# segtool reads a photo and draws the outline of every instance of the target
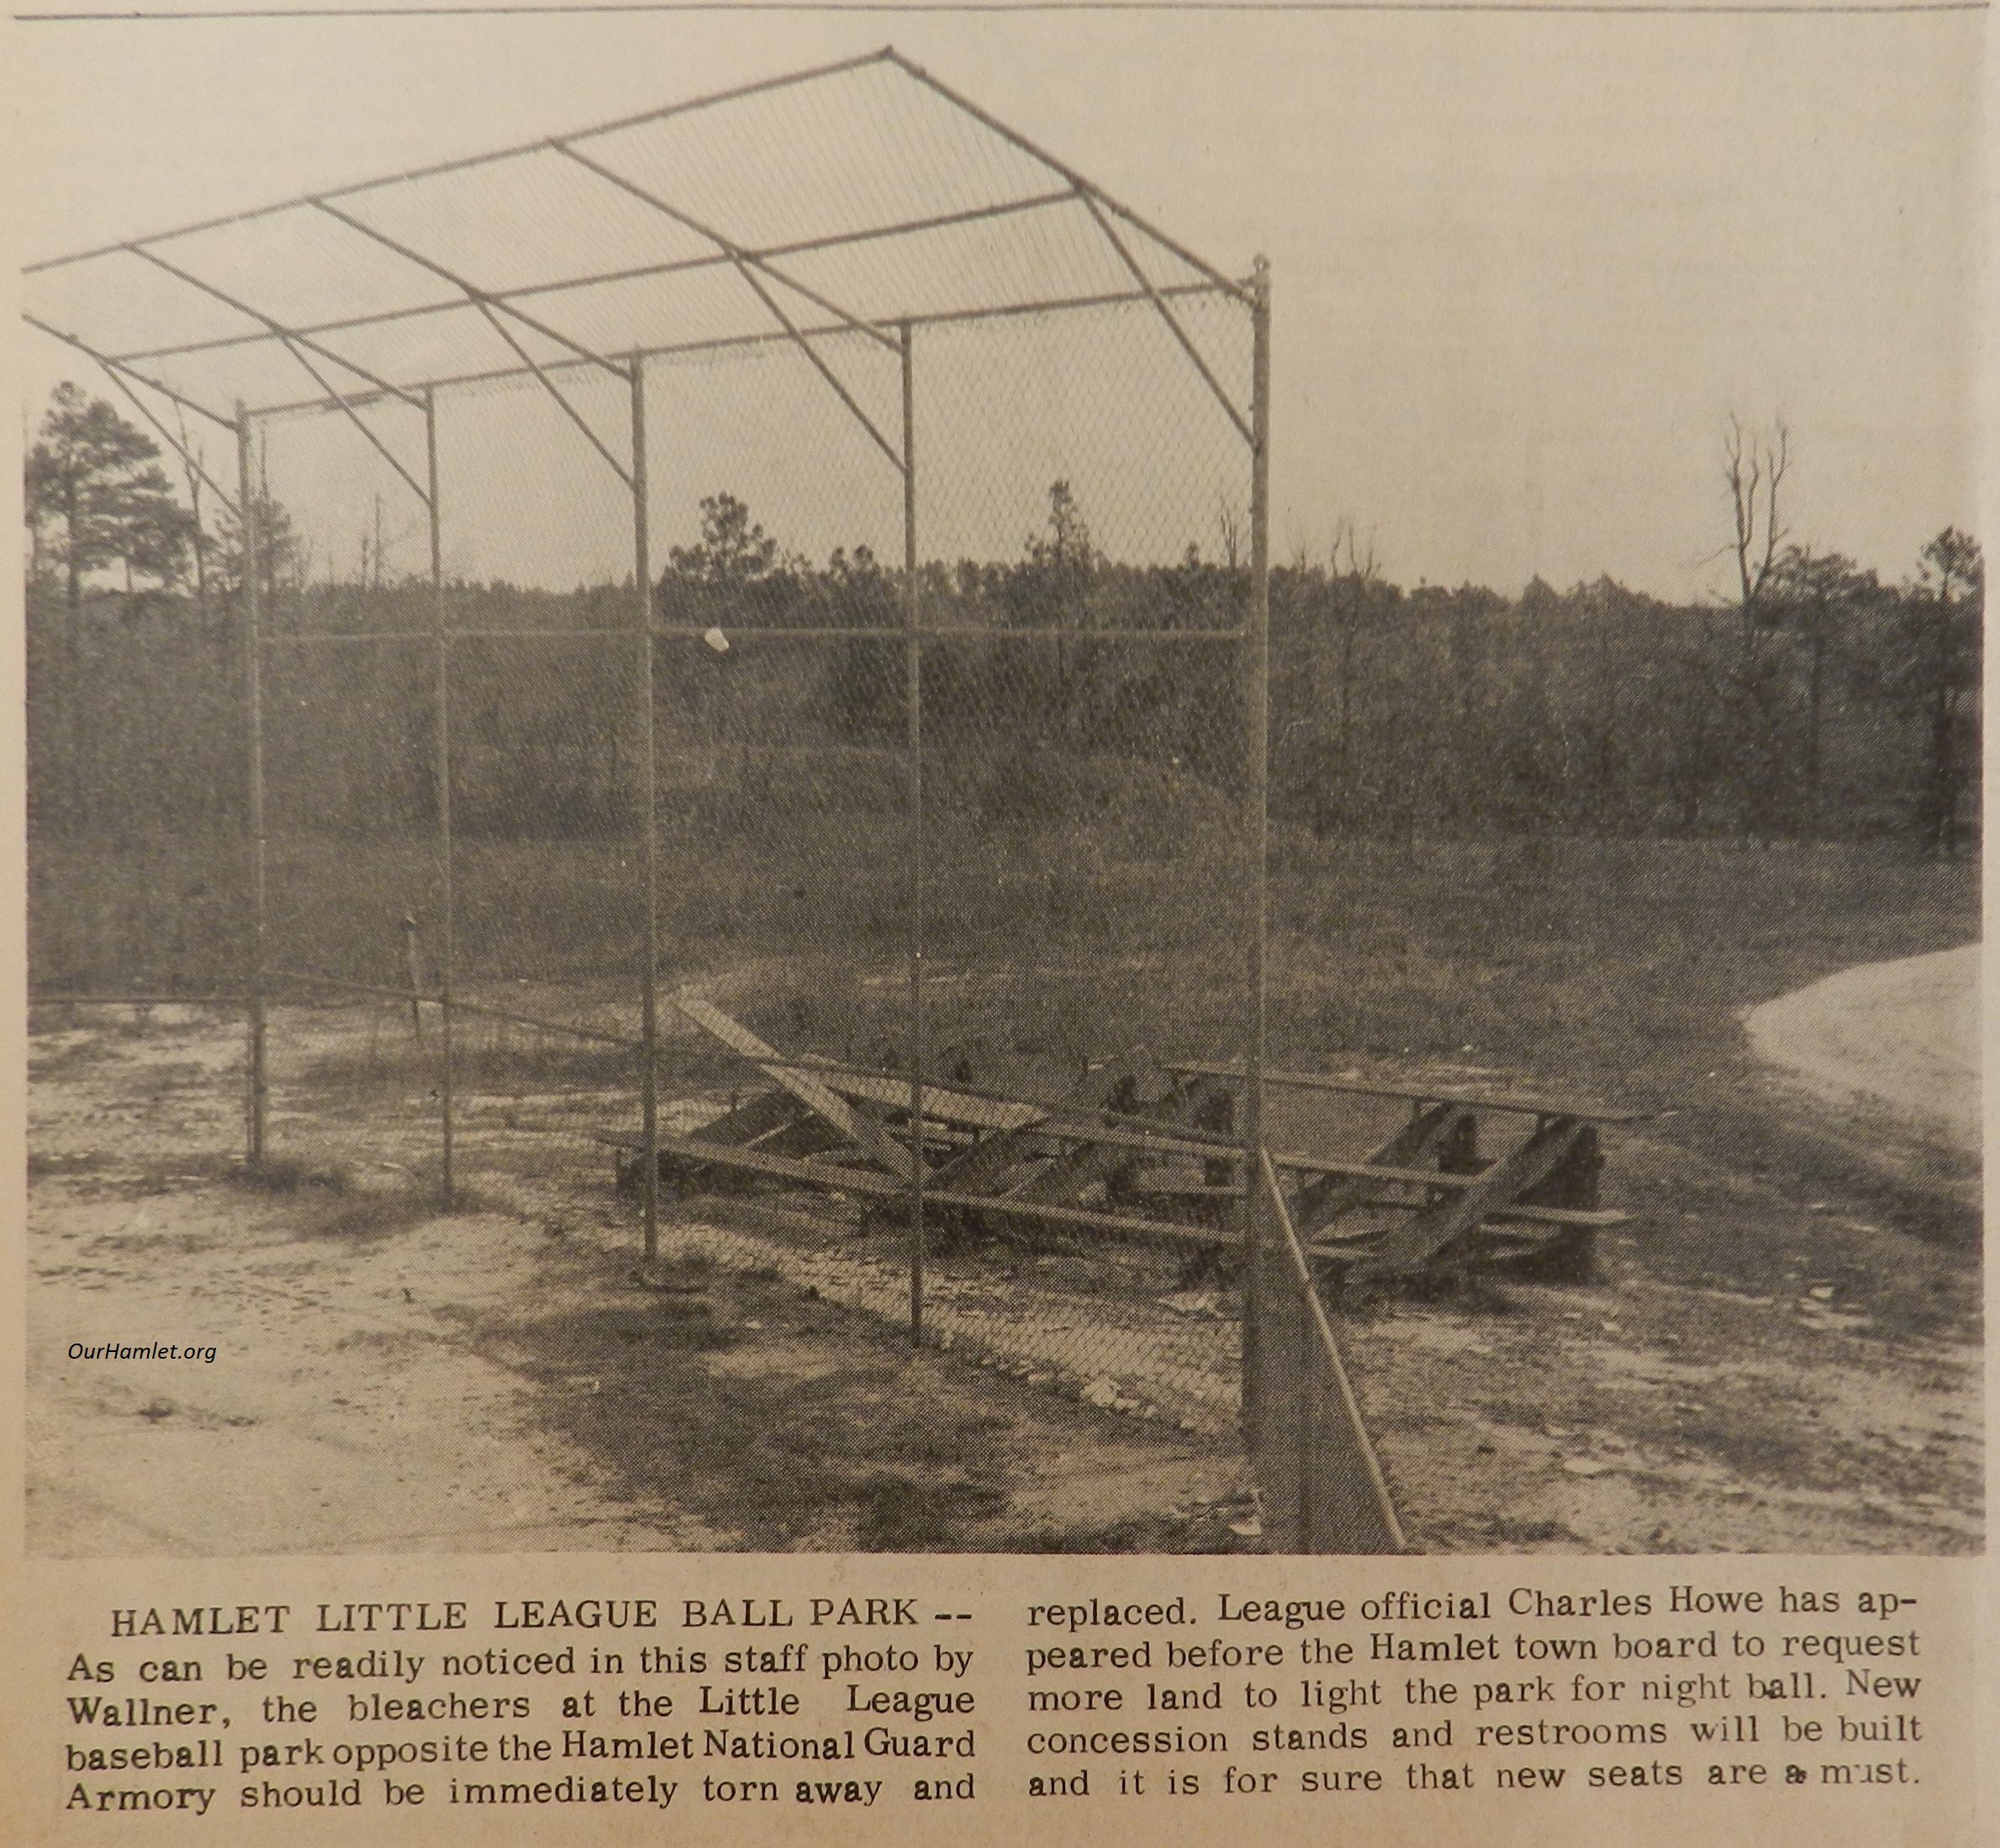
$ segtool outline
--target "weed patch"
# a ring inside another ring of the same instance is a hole
[[[260,1161],[236,1164],[231,1175],[236,1184],[253,1192],[281,1195],[314,1192],[344,1196],[354,1189],[353,1170],[345,1166],[312,1164],[295,1158],[267,1156]]]

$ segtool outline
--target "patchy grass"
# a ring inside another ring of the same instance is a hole
[[[30,1180],[41,1178],[82,1176],[105,1169],[112,1159],[102,1151],[94,1150],[46,1152],[32,1148],[28,1153],[26,1171]]]
[[[342,1196],[354,1191],[354,1170],[344,1164],[313,1164],[298,1159],[282,1156],[266,1156],[261,1162],[236,1164],[230,1177],[240,1185],[251,1191],[278,1195],[292,1195],[311,1191]]]
[[[1741,1011],[1840,968],[1966,942],[1979,932],[1978,868],[1873,843],[1750,848],[1707,841],[1569,838],[1324,840],[1280,828],[1273,855],[1269,1003],[1273,1063],[1391,1074],[1438,1069],[1675,1112],[1608,1146],[1612,1191],[1682,1222],[1644,1259],[1671,1277],[1772,1288],[1823,1243],[1874,1265],[1906,1302],[1889,1322],[1908,1330],[1939,1327],[1976,1295],[1976,1175],[1968,1161],[1923,1149],[1890,1166],[1776,1094],[1743,1041]],[[1239,1034],[1239,905],[1233,833],[1203,792],[1118,784],[1073,819],[962,806],[939,838],[931,878],[932,1044],[1002,1084],[1060,1089],[1086,1060],[1143,1044],[1163,1054],[1227,1054]],[[724,974],[724,1003],[777,1044],[897,1064],[905,1040],[900,839],[891,815],[814,813],[665,839],[667,981]],[[467,842],[464,979],[535,974],[544,987],[525,1009],[631,1024],[629,856],[605,841]],[[435,870],[425,842],[289,842],[275,873],[294,923],[286,958],[393,984],[404,980],[400,916],[421,906]],[[150,970],[144,905],[181,903],[159,843],[90,855],[70,845],[37,845],[38,979],[84,965],[218,981],[225,967]],[[630,1053],[468,1019],[459,1043],[462,1090],[532,1101],[630,1085]],[[436,1054],[397,1027],[333,1054],[297,1078],[331,1111],[366,1118],[430,1089]],[[1823,1225],[1743,1240],[1725,1177],[1960,1254],[1895,1276],[1868,1234]],[[698,1035],[669,1044],[662,1074],[679,1089],[729,1084],[741,1067]],[[1361,1130],[1285,1096],[1274,1100],[1274,1132],[1347,1148]],[[78,880],[92,904],[53,904]]]
[[[383,1239],[434,1217],[438,1211],[434,1191],[412,1185],[384,1189],[361,1187],[353,1169],[344,1164],[316,1164],[283,1157],[267,1157],[261,1164],[232,1163],[228,1170],[229,1181],[249,1192],[286,1201],[288,1222],[299,1237],[363,1243]]]
[[[1876,844],[1828,843],[1753,850],[1706,841],[1567,838],[1327,840],[1280,828],[1272,860],[1270,980],[1273,1056],[1292,1062],[1453,1058],[1617,1088],[1648,1102],[1678,1101],[1737,1047],[1737,1011],[1846,965],[1968,942],[1979,932],[1978,867]],[[956,816],[935,844],[929,885],[937,1029],[1095,1055],[1142,1038],[1165,1047],[1227,1043],[1237,1030],[1242,879],[1236,829],[1213,801],[1137,789],[1073,821]],[[902,992],[891,982],[904,943],[902,840],[891,816],[768,816],[757,830],[662,842],[668,979],[760,964],[760,1003],[769,1024],[813,1044],[902,1037]],[[459,954],[463,980],[530,976],[615,997],[633,967],[636,884],[630,842],[525,839],[463,844]],[[38,983],[220,982],[236,969],[227,933],[177,936],[190,872],[234,844],[196,841],[129,847],[35,844],[32,947]],[[288,841],[273,863],[275,958],[284,964],[404,985],[403,915],[425,916],[435,869],[428,841]],[[616,1069],[617,1050],[567,1049],[573,1083]],[[219,879],[192,879],[207,905],[227,893]],[[1004,984],[949,981],[986,971]]]

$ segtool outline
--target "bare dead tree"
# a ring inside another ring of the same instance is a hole
[[[1781,524],[1781,489],[1790,465],[1788,427],[1781,418],[1766,431],[1747,430],[1738,416],[1732,412],[1723,441],[1724,477],[1731,501],[1741,606],[1748,613],[1761,600],[1789,530]]]
[[[1219,497],[1216,515],[1219,542],[1225,566],[1232,574],[1237,570],[1241,562],[1243,523],[1239,512],[1227,499]]]
[[[1723,473],[1730,507],[1739,590],[1735,647],[1727,672],[1728,702],[1735,712],[1734,770],[1744,832],[1768,837],[1783,780],[1781,738],[1785,689],[1775,653],[1782,639],[1772,615],[1772,578],[1790,530],[1783,524],[1781,491],[1791,463],[1788,426],[1779,418],[1766,430],[1749,428],[1732,412],[1723,441]]]

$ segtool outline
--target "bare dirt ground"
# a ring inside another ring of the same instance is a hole
[[[641,1277],[630,1208],[612,1196],[606,1160],[589,1210],[488,1210],[440,1217],[411,1196],[408,1164],[380,1159],[343,1172],[276,1164],[272,1185],[249,1185],[225,1153],[238,1132],[240,1029],[164,1009],[138,1029],[108,1014],[34,1039],[32,1074],[29,1541],[42,1555],[850,1547],[1158,1548],[1227,1544],[1246,1507],[1239,1466],[1210,1440],[1059,1397],[941,1354],[911,1357],[884,1323],[842,1307],[729,1238],[730,1269],[707,1255],[725,1232],[690,1222],[667,1241],[672,1261]],[[72,1360],[71,1343],[214,1346],[215,1361]],[[378,1156],[407,1152],[378,1137],[360,1144]]]
[[[440,1218],[411,1196],[423,1138],[356,1133],[280,1093],[277,1121],[298,1147],[367,1152],[371,1160],[279,1171],[279,1187],[251,1188],[229,1159],[240,1097],[236,1029],[162,1011],[137,1032],[106,1013],[36,1034],[33,1050],[30,1545],[42,1554],[762,1547],[1256,1549],[1239,1465],[1215,1439],[1233,1403],[1237,1327],[1226,1292],[1086,1302],[1033,1259],[1005,1279],[940,1267],[931,1303],[952,1351],[911,1358],[893,1333],[902,1286],[893,1249],[777,1212],[689,1202],[664,1231],[665,1265],[641,1277],[631,1207],[611,1193],[606,1162],[546,1180],[517,1159],[483,1210]],[[1909,1229],[1876,1193],[1818,1158],[1836,1147],[1904,1170],[1953,1120],[1949,1085],[1943,1110],[1855,1100],[1851,1086],[1782,1093],[1785,1138],[1718,1154],[1660,1121],[1607,1138],[1609,1193],[1635,1220],[1602,1239],[1602,1277],[1587,1288],[1506,1284],[1445,1302],[1380,1302],[1341,1319],[1349,1365],[1414,1544],[1433,1551],[1969,1551],[1983,1535],[1976,1261]],[[214,1343],[215,1364],[71,1360],[71,1342]],[[467,1155],[503,1159],[524,1100],[468,1094]],[[1863,973],[1818,987],[1873,1011],[1860,1038],[1876,1052],[1896,1007]],[[330,1053],[346,1032],[337,1014],[285,1027]]]

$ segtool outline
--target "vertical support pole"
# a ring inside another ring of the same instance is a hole
[[[641,831],[642,911],[641,1057],[641,1186],[644,1258],[649,1265],[657,1258],[660,1175],[657,1101],[657,779],[655,737],[656,647],[650,570],[644,356],[635,352],[630,359],[634,555],[636,608],[643,646],[640,752],[642,768]]]
[[[1242,680],[1245,744],[1246,953],[1243,1032],[1243,1233],[1246,1247],[1243,1387],[1247,1438],[1255,1446],[1257,1412],[1262,1388],[1259,1330],[1264,1296],[1278,1274],[1274,1265],[1266,1276],[1264,1195],[1259,1176],[1264,1138],[1266,1006],[1265,949],[1268,912],[1269,589],[1269,271],[1262,257],[1256,263],[1252,306],[1253,354],[1250,523],[1250,597],[1244,625]]]
[[[439,939],[436,958],[441,1018],[440,1109],[441,1116],[441,1191],[443,1207],[448,1213],[455,1205],[454,1098],[455,1080],[455,1027],[453,1007],[455,948],[455,909],[451,737],[449,628],[444,586],[435,393],[426,387],[425,402],[430,573],[434,614],[435,799],[438,827],[439,879]]]
[[[901,377],[905,652],[908,771],[908,900],[910,916],[910,1116],[912,1140],[910,1244],[910,1323],[913,1346],[922,1343],[925,1275],[923,1081],[926,1058],[924,979],[925,848],[922,764],[921,675],[914,436],[913,330],[906,320],[899,329]]]
[[[249,935],[246,993],[249,1070],[246,1103],[246,1161],[253,1167],[262,1163],[266,1152],[266,1106],[265,976],[266,942],[266,853],[261,698],[261,566],[257,525],[260,507],[252,456],[252,427],[249,414],[240,399],[235,408],[242,557],[247,739],[247,827],[249,837]]]

